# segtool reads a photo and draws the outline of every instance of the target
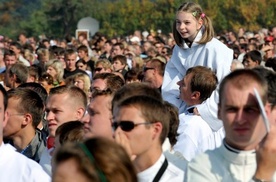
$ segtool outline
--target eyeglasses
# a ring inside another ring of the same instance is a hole
[[[154,69],[156,68],[148,67],[144,67],[143,70],[143,72],[146,72],[148,70]]]
[[[144,124],[145,125],[154,124],[152,123],[147,122],[141,123],[135,123],[132,121],[122,121],[118,122],[114,121],[112,124],[112,126],[114,130],[114,131],[119,127],[124,131],[128,132],[134,129],[136,126]]]
[[[100,71],[104,68],[95,68],[95,71]]]

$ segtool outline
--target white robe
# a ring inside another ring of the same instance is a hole
[[[0,181],[3,182],[50,182],[51,180],[50,176],[47,175],[43,170],[39,164],[23,155],[18,152],[16,152],[14,147],[13,147],[9,144],[0,143]]]
[[[166,66],[162,87],[162,95],[165,100],[173,104],[179,108],[179,113],[181,113],[186,109],[186,105],[179,97],[179,87],[177,84],[178,81],[183,79],[185,75],[187,70],[192,67],[200,65],[205,66],[211,68],[215,72],[219,82],[228,74],[230,73],[230,68],[233,58],[233,50],[229,49],[228,47],[218,40],[214,38],[209,42],[205,44],[201,44],[195,43],[201,39],[203,29],[198,34],[190,49],[184,42],[183,48],[175,45],[172,56],[170,60]],[[217,119],[218,89],[212,93],[210,98],[206,100],[207,101],[197,107],[198,110],[203,119],[209,124],[213,131],[219,130],[222,126],[221,120]]]
[[[177,133],[179,134],[177,141],[173,148],[175,151],[179,152],[183,155],[186,160],[190,161],[197,155],[206,151],[207,150],[211,150],[216,148],[220,146],[222,142],[225,135],[224,128],[224,127],[217,131],[212,131],[210,127],[200,116],[194,115],[191,113],[183,113],[179,115],[179,117],[180,121]]]
[[[212,151],[208,151],[194,158],[188,165],[185,178],[185,182],[250,182],[252,178],[255,173],[257,165],[256,160],[256,155],[255,151],[238,151],[228,146],[226,146],[225,141],[220,147]],[[273,181],[276,181],[276,174],[274,172]]]

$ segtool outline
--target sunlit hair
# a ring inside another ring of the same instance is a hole
[[[112,65],[110,61],[106,59],[99,59],[95,64],[95,68],[97,68],[97,66],[101,65],[105,70],[110,69],[111,69],[112,72],[113,68]]]
[[[46,69],[47,71],[48,67],[52,67],[57,73],[57,74],[56,78],[59,83],[62,82],[64,73],[63,63],[59,60],[55,59],[53,60],[49,60],[51,61],[46,62],[45,67],[46,65]]]
[[[22,113],[24,114],[29,113],[32,117],[32,125],[35,129],[36,128],[42,119],[44,108],[43,100],[42,99],[39,94],[32,90],[27,88],[15,88],[17,89],[12,89],[8,91],[8,98],[18,100],[18,104],[15,109],[18,113]]]
[[[116,91],[112,101],[112,111],[116,108],[119,103],[128,98],[134,96],[141,95],[145,95],[153,97],[156,99],[161,101],[162,103],[163,101],[161,94],[157,89],[153,88],[147,84],[146,83],[134,82],[135,83],[130,83],[125,85]]]
[[[55,87],[50,90],[49,97],[50,97],[57,94],[68,94],[71,101],[73,103],[78,107],[81,107],[85,109],[87,105],[87,97],[84,91],[81,89],[75,86],[64,86],[66,85],[62,86]]]
[[[75,79],[79,79],[83,81],[84,82],[84,86],[83,90],[86,94],[88,96],[90,91],[91,83],[90,77],[85,73],[75,73],[77,74],[73,75],[74,79],[75,82]]]
[[[56,131],[56,136],[59,136],[59,142],[62,146],[64,143],[71,142],[78,142],[83,141],[84,130],[83,129],[83,123],[82,123],[79,121],[70,121],[65,123],[64,123],[59,126]]]
[[[39,62],[40,61],[47,62],[50,58],[50,53],[48,49],[44,48],[41,48],[37,50],[37,54]]]
[[[162,101],[146,95],[135,95],[137,96],[130,97],[124,100],[120,103],[119,103],[117,107],[118,109],[119,110],[123,108],[135,108],[139,111],[141,112],[141,116],[145,121],[146,122],[153,123],[160,122],[162,125],[162,130],[159,138],[160,144],[164,144],[163,143],[168,135],[169,129],[170,116],[167,112],[166,108],[163,103]]]
[[[196,67],[189,68],[186,73],[186,75],[192,74],[191,75],[190,87],[192,92],[196,91],[200,92],[200,101],[204,101],[211,96],[211,95],[216,88],[218,83],[218,80],[215,73],[209,68],[202,66],[194,66]]]
[[[213,38],[215,33],[214,32],[213,26],[211,20],[203,11],[200,5],[192,2],[185,2],[187,3],[183,3],[179,8],[178,7],[177,14],[180,12],[185,12],[193,14],[193,15],[198,22],[201,19],[203,21],[204,31],[202,37],[197,43],[200,44],[204,44],[208,42]],[[176,43],[179,47],[183,47],[183,43],[184,41],[183,39],[176,29],[176,19],[173,24],[173,35]],[[203,15],[204,13],[204,17]]]
[[[137,182],[136,172],[134,167],[127,153],[124,148],[115,142],[108,139],[104,138],[95,137],[86,141],[83,143],[67,143],[60,147],[57,151],[53,158],[53,181],[55,181],[58,175],[56,168],[62,163],[72,159],[77,163],[77,167],[82,176],[88,181],[99,182],[107,181],[110,182]]]
[[[106,89],[111,89],[113,91],[117,90],[122,87],[125,83],[123,79],[118,75],[111,73],[100,73],[98,74],[97,74],[93,77],[92,82],[97,79],[101,79],[105,81],[106,85]]]

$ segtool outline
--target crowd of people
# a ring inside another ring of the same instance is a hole
[[[56,182],[87,181],[157,182],[174,181],[178,182],[213,181],[276,181],[276,26],[270,29],[263,29],[257,32],[251,32],[240,28],[238,32],[231,31],[215,34],[211,20],[197,3],[183,3],[177,10],[172,32],[167,36],[158,31],[143,32],[137,31],[125,38],[110,38],[98,32],[91,38],[81,33],[76,37],[66,36],[64,40],[44,37],[28,37],[22,32],[16,41],[0,35],[0,153],[2,153],[0,161],[0,181],[51,181]],[[261,96],[261,103],[257,98],[256,92]]]

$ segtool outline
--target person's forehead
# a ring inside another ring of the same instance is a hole
[[[92,86],[94,88],[98,88],[102,90],[105,89],[106,85],[106,82],[102,79],[95,79],[94,81],[93,79]]]
[[[78,56],[75,54],[69,54],[68,56],[67,54],[67,59],[70,59],[68,58],[73,59],[74,59]]]
[[[53,94],[48,97],[47,104],[47,105],[51,106],[49,105],[64,105],[64,102],[69,101],[70,101],[69,96],[69,94],[65,93],[62,93],[58,94]]]
[[[109,95],[99,95],[91,99],[91,101],[89,107],[92,108],[107,108],[107,105],[108,107],[110,103],[111,105],[111,96]]]
[[[12,60],[14,59],[15,61],[15,55],[7,55],[3,58],[7,59]]]

